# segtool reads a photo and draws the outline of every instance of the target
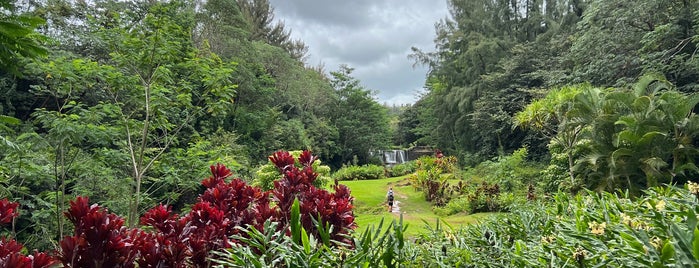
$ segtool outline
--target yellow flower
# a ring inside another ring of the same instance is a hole
[[[573,254],[573,258],[579,263],[582,263],[585,259],[586,252],[583,248],[579,247],[578,246]]]
[[[652,237],[649,242],[651,243],[650,244],[654,246],[656,249],[660,250],[663,244],[663,240],[656,236]]]
[[[694,182],[691,182],[691,181],[687,183],[688,190],[693,194],[695,195],[699,195],[699,184]]]
[[[542,244],[549,244],[554,242],[556,238],[555,236],[542,236],[541,241]]]
[[[633,222],[631,226],[637,230],[641,230],[642,229],[648,231],[651,229],[650,225],[645,222],[640,220],[637,220]]]
[[[666,203],[664,200],[661,200],[657,202],[655,206],[656,210],[661,211],[665,209]]]
[[[606,222],[598,223],[595,221],[588,223],[588,227],[591,229],[591,233],[597,235],[603,235],[606,227]]]
[[[632,226],[633,223],[632,218],[624,213],[621,213],[621,222],[626,225]]]

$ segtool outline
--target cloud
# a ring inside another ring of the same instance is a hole
[[[284,17],[293,20],[302,20],[308,23],[313,24],[332,25],[344,27],[360,27],[372,21],[369,16],[371,8],[375,1],[369,0],[339,1],[307,0],[272,0],[271,2],[275,9],[275,14],[283,14]]]
[[[346,64],[355,69],[353,76],[361,81],[366,88],[378,91],[379,102],[391,104],[404,104],[414,102],[425,81],[426,68],[412,68],[413,62],[407,58],[413,46],[429,51],[434,47],[434,24],[447,15],[446,1],[422,0],[355,0],[351,1],[337,0],[271,0],[276,18],[284,22],[287,28],[292,31],[292,37],[303,40],[309,47],[309,58],[306,62],[311,65],[323,64],[329,70],[336,70],[340,64]]]

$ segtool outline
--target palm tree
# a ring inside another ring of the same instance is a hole
[[[691,144],[692,137],[697,133],[696,125],[696,116],[691,112],[697,101],[697,97],[689,98],[674,90],[674,87],[661,76],[653,74],[643,76],[630,90],[616,90],[605,95],[603,111],[592,126],[592,143],[595,153],[586,157],[596,170],[604,170],[604,178],[595,188],[608,190],[624,186],[634,192],[642,188],[656,185],[663,182],[669,183],[676,172],[694,168],[693,161],[688,161],[697,151]]]
[[[556,143],[561,145],[568,160],[568,175],[570,179],[571,185],[575,185],[575,150],[579,146],[581,135],[586,128],[598,117],[602,100],[601,95],[601,89],[592,87],[588,84],[564,87],[550,91],[545,98],[533,102],[515,116],[516,124],[521,127],[529,127],[539,131],[542,134]]]

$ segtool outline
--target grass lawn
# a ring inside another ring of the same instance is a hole
[[[406,176],[377,180],[341,181],[340,183],[348,186],[354,198],[356,221],[358,225],[357,231],[362,232],[370,225],[377,225],[383,217],[385,224],[395,219],[398,220],[402,213],[404,222],[408,224],[407,235],[413,237],[425,230],[425,221],[434,227],[437,220],[441,219],[456,228],[461,225],[475,223],[478,219],[490,215],[494,213],[479,213],[470,215],[458,214],[445,217],[441,217],[434,214],[431,208],[431,204],[424,199],[422,192],[417,192],[407,183]],[[386,194],[389,187],[393,187],[395,199],[398,203],[400,209],[400,213],[395,213],[388,212],[388,208],[386,204]]]

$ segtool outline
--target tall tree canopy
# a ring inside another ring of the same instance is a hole
[[[128,216],[129,225],[136,225],[145,208],[158,203],[170,204],[179,211],[193,202],[199,191],[199,181],[207,174],[201,167],[218,162],[224,163],[246,179],[252,180],[254,166],[267,162],[268,155],[278,150],[311,149],[329,165],[338,167],[356,157],[362,163],[368,161],[368,150],[388,145],[387,111],[343,67],[338,73],[355,82],[342,87],[334,83],[340,76],[325,74],[303,63],[306,47],[302,41],[290,39],[290,29],[275,21],[272,7],[267,0],[75,1],[56,0],[18,5],[22,11],[7,1],[0,2],[0,194],[35,209],[31,215],[22,215],[17,222],[18,235],[32,247],[47,248],[52,246],[47,237],[60,238],[66,229],[62,214],[68,201],[77,195],[86,195],[117,213]]]
[[[435,52],[425,52],[414,48],[412,56],[418,64],[430,66],[426,87],[427,91],[416,106],[424,114],[432,115],[412,123],[420,136],[415,139],[426,141],[460,157],[466,163],[476,163],[496,155],[510,152],[523,146],[529,147],[531,157],[548,158],[546,146],[547,140],[527,129],[514,126],[513,116],[534,99],[542,97],[549,89],[576,83],[589,82],[594,86],[624,86],[632,84],[643,74],[649,72],[659,72],[682,92],[696,92],[697,53],[697,1],[666,1],[644,0],[635,2],[592,0],[568,0],[550,1],[528,0],[509,1],[491,0],[466,1],[449,0],[450,16],[436,24]],[[416,119],[403,117],[405,123]]]

